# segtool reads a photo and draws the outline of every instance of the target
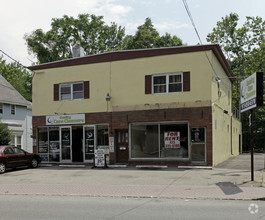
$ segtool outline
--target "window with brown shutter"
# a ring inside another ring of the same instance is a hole
[[[151,94],[152,92],[152,76],[150,75],[146,75],[145,78],[145,94]]]
[[[59,101],[59,84],[54,84],[54,101]]]
[[[60,101],[58,100],[65,101],[73,100],[88,99],[90,96],[89,85],[89,81],[86,81],[84,82],[65,83],[61,84],[54,84],[54,101]]]
[[[185,92],[190,91],[190,72],[183,72],[183,91]]]
[[[149,75],[145,76],[145,93],[148,94],[152,94],[150,93],[157,94],[177,93],[190,91],[190,72],[180,72],[178,73],[161,74],[153,75]]]
[[[89,81],[85,81],[84,84],[84,97],[85,99],[89,99],[90,97],[90,85]]]

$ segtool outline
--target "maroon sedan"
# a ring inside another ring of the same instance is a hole
[[[6,168],[14,168],[24,166],[29,166],[33,168],[36,168],[41,161],[41,159],[38,155],[31,153],[29,153],[19,148],[12,146],[0,146],[0,173],[4,173],[6,170]]]

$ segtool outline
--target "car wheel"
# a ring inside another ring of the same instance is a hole
[[[1,162],[0,165],[0,174],[5,172],[6,170],[6,165],[5,164]]]
[[[31,162],[31,167],[34,168],[38,167],[38,163],[37,159],[33,158]]]

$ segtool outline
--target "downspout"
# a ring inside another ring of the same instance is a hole
[[[28,117],[27,118],[28,114],[28,107],[26,107],[26,133],[25,137],[26,141],[26,150],[28,151],[27,145],[28,147],[28,141],[27,143],[28,139],[28,119],[27,121]],[[22,149],[24,147],[23,145]]]
[[[231,123],[230,133],[230,137],[231,151],[231,155],[233,155],[233,146],[232,141],[233,143],[232,136],[233,128],[232,123],[232,119],[233,115],[232,112],[230,118],[231,116],[231,121],[230,125]]]

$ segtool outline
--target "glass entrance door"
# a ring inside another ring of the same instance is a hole
[[[72,162],[72,140],[71,127],[61,127],[60,130],[60,135],[61,153],[61,162]]]
[[[94,149],[96,144],[95,131],[95,126],[85,126],[84,129],[84,161],[89,161],[90,163],[93,159],[94,155]]]
[[[205,164],[206,162],[206,156],[205,151],[206,153],[206,148],[205,143],[206,145],[206,139],[205,128],[191,128],[191,158],[192,162],[196,163]]]

